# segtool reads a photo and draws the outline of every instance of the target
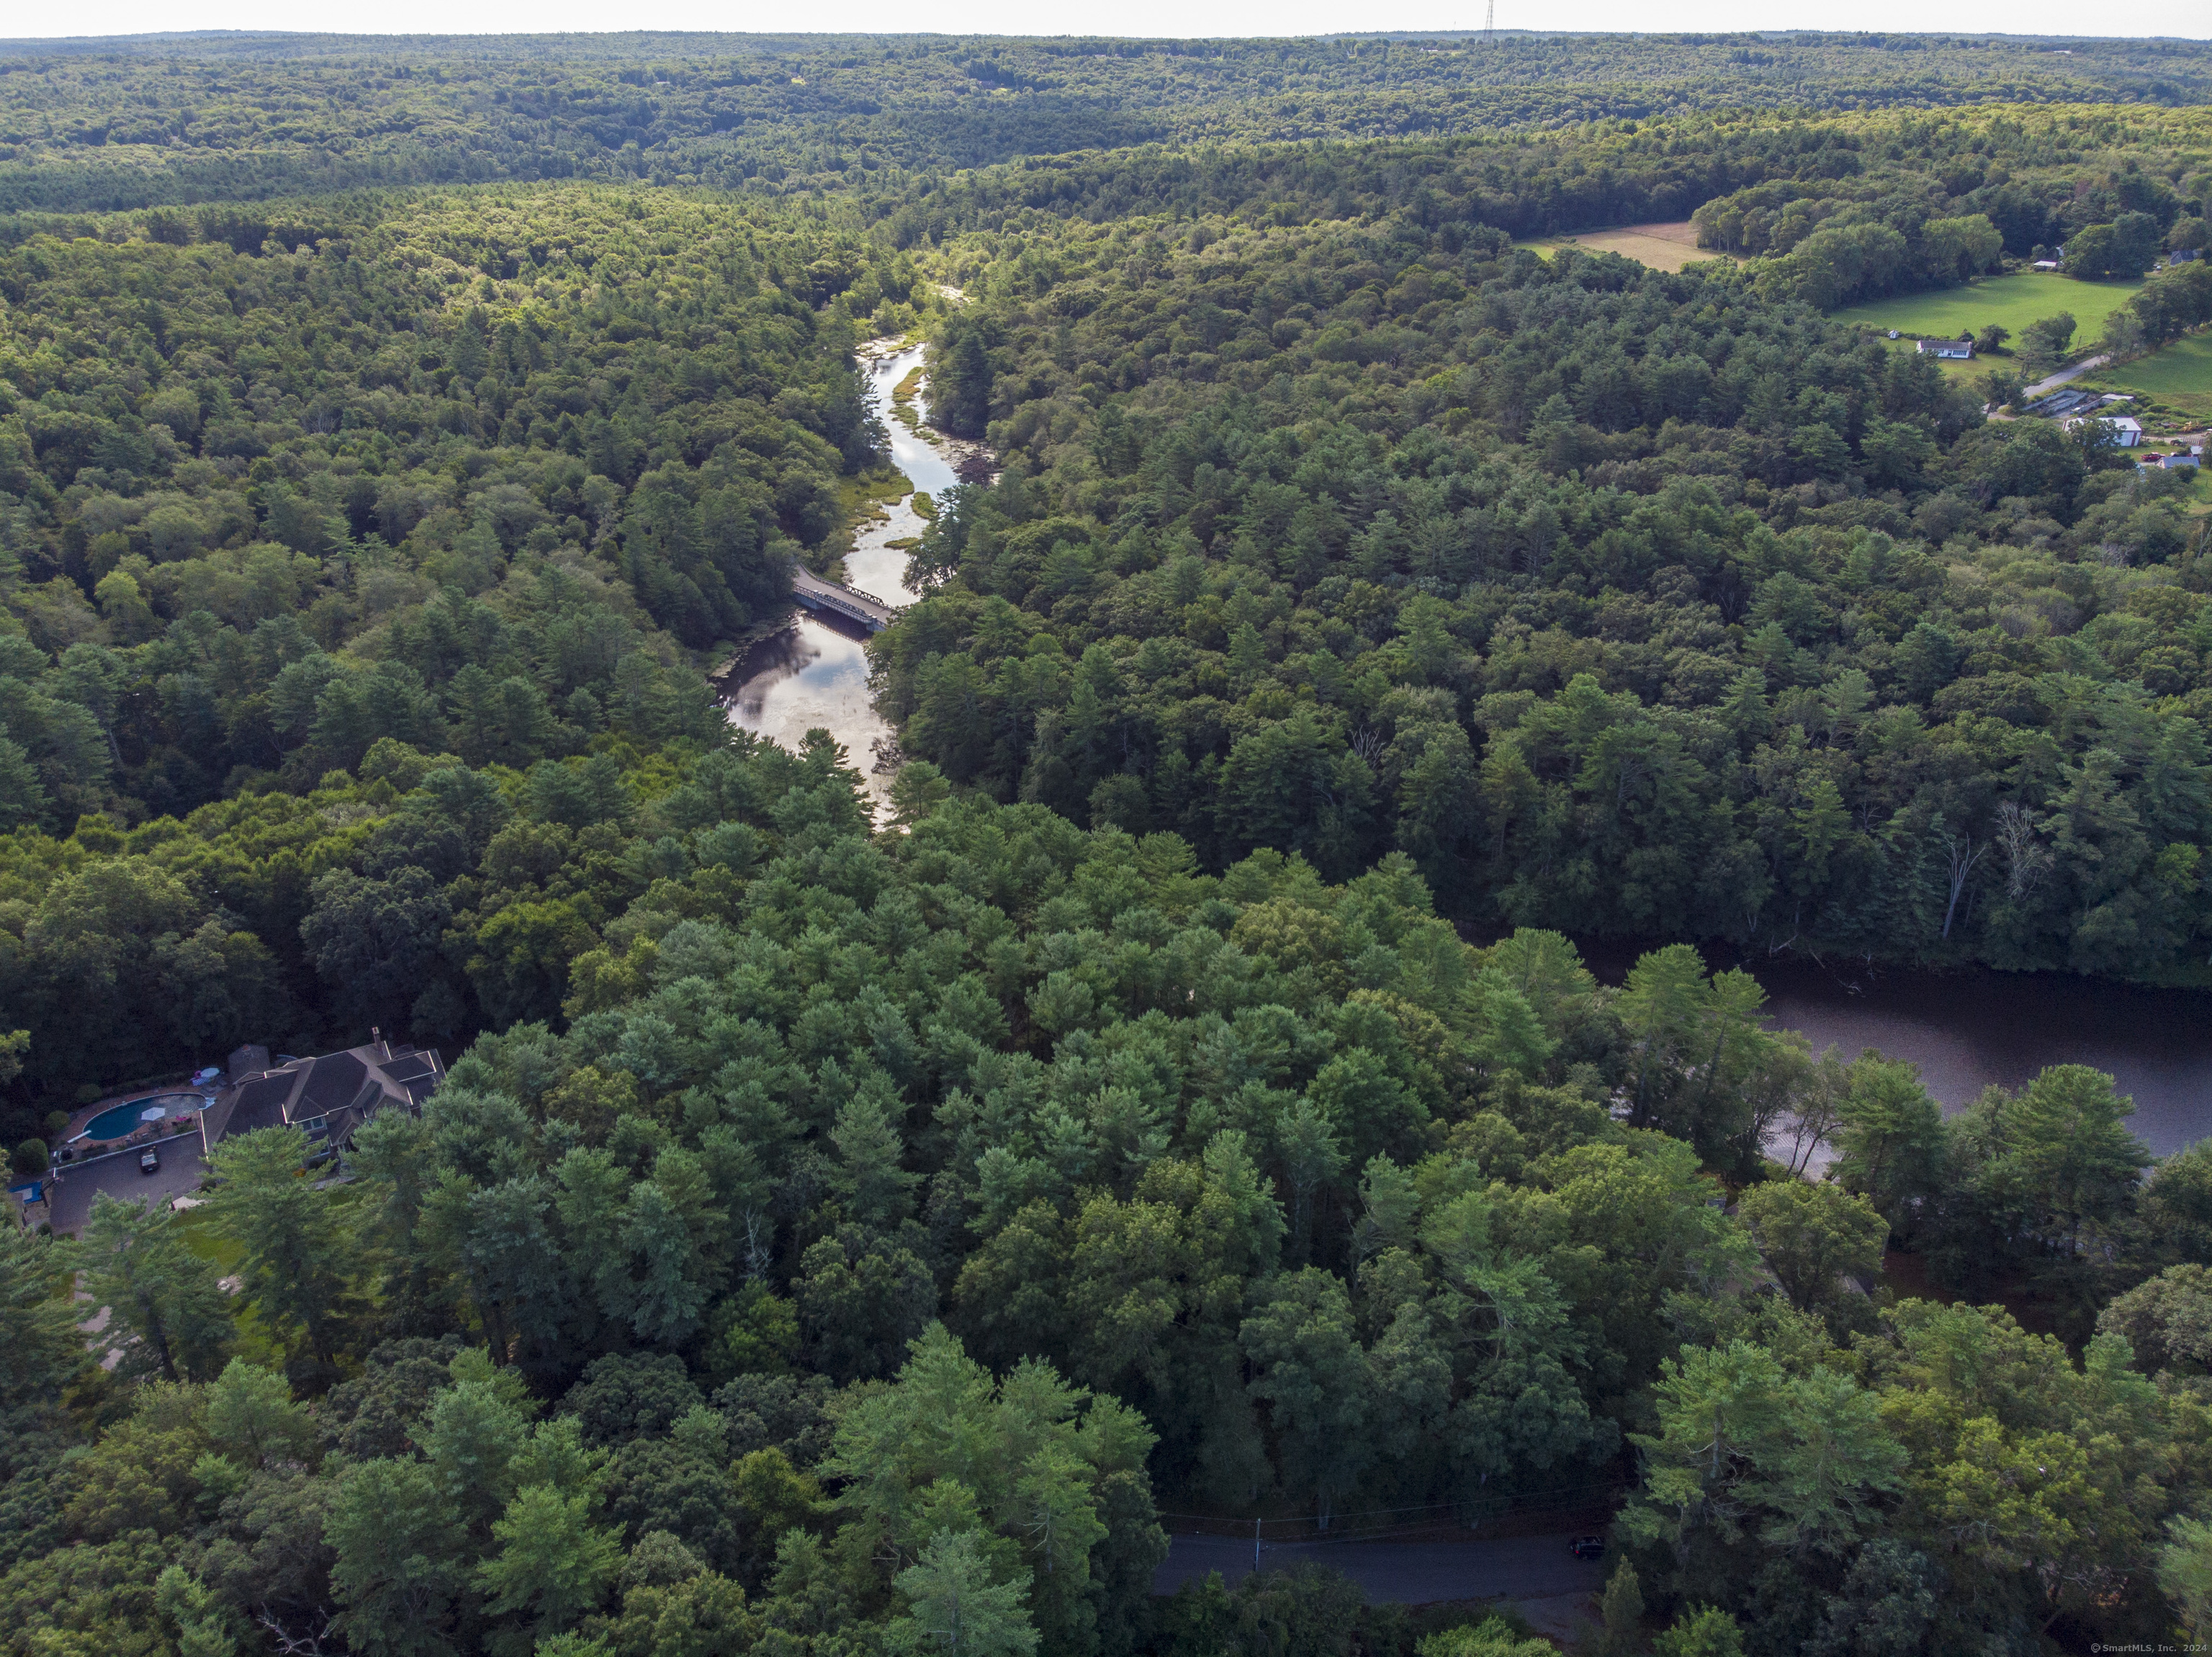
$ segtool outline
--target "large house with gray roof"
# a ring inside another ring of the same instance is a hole
[[[416,1112],[443,1078],[442,1059],[435,1050],[400,1047],[381,1041],[327,1055],[271,1063],[266,1049],[247,1047],[231,1056],[230,1083],[200,1115],[203,1148],[210,1153],[225,1137],[279,1125],[300,1128],[309,1136],[312,1155],[343,1146],[360,1125],[387,1106]]]

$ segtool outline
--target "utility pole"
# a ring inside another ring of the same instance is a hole
[[[1255,1555],[1253,1570],[1256,1573],[1261,1569],[1261,1531],[1262,1520],[1255,1517]]]

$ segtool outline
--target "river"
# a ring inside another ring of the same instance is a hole
[[[887,800],[890,768],[877,769],[893,742],[892,728],[872,704],[863,629],[802,609],[787,628],[750,649],[723,682],[723,703],[731,722],[796,751],[811,728],[826,728],[842,746],[878,804]],[[891,393],[902,377],[922,363],[922,347],[899,349],[896,342],[878,341],[861,349],[869,400],[890,433],[892,460],[915,489],[939,496],[959,479],[946,455],[893,417]],[[925,524],[908,498],[891,505],[886,516],[860,530],[844,561],[848,585],[896,606],[911,603],[920,595],[907,585],[908,553],[889,544],[920,537]],[[918,420],[927,412],[922,395],[913,403]]]
[[[1867,1047],[1917,1063],[1929,1091],[1951,1112],[1961,1110],[1990,1083],[2016,1089],[2047,1065],[2077,1062],[2109,1072],[2137,1107],[2130,1125],[2157,1154],[2168,1154],[2212,1132],[2212,994],[2150,990],[2052,974],[2011,974],[1979,971],[1941,975],[1795,961],[1740,960],[1708,950],[1711,966],[1744,965],[1768,991],[1771,1026],[1802,1032],[1817,1051],[1832,1045],[1846,1058]],[[802,609],[789,627],[749,651],[725,682],[725,703],[732,722],[796,750],[811,728],[829,729],[879,803],[887,798],[890,769],[874,770],[893,733],[872,702],[864,632]],[[915,488],[939,496],[958,479],[947,455],[892,417],[891,390],[922,361],[922,350],[881,340],[862,349],[871,403],[885,421],[895,464]],[[906,584],[907,555],[888,543],[920,536],[924,523],[905,499],[859,533],[844,562],[849,585],[897,605],[919,596]],[[1644,946],[1582,940],[1585,959],[1604,981],[1618,984]]]
[[[1917,1065],[1924,1084],[1948,1113],[1957,1113],[1991,1083],[2015,1090],[2050,1064],[2081,1063],[2108,1073],[2136,1107],[2130,1126],[2154,1154],[2168,1155],[2212,1133],[2212,995],[2197,990],[2148,989],[2054,973],[2017,974],[1979,970],[1941,974],[1860,966],[1743,958],[1709,947],[1704,953],[1714,969],[1741,965],[1768,993],[1769,1027],[1799,1031],[1819,1050],[1832,1045],[1846,1059],[1869,1047]],[[1617,985],[1644,947],[1583,939],[1584,959],[1603,981]]]

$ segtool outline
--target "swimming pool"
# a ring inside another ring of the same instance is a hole
[[[123,1139],[141,1125],[202,1108],[206,1101],[198,1093],[179,1093],[136,1100],[108,1108],[91,1119],[78,1137],[101,1141]]]

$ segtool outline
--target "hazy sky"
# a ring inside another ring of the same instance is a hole
[[[1053,33],[1127,35],[1278,35],[1365,29],[1419,30],[1480,27],[1482,0],[1395,0],[1386,6],[1347,0],[1082,0],[1040,7],[1031,0],[817,0],[814,4],[714,3],[712,0],[645,0],[615,5],[605,0],[332,0],[307,7],[294,0],[74,0],[74,3],[13,7],[0,36],[114,34],[207,27],[356,32],[524,32],[648,28],[750,31]],[[2089,25],[2101,33],[2123,35],[2212,34],[2212,15],[2201,6],[2083,9],[2065,0],[1955,0],[1939,8],[1918,0],[1688,0],[1657,6],[1601,0],[1571,8],[1530,0],[1497,0],[1500,27],[1618,30],[1704,30],[1789,27],[2063,33]]]

